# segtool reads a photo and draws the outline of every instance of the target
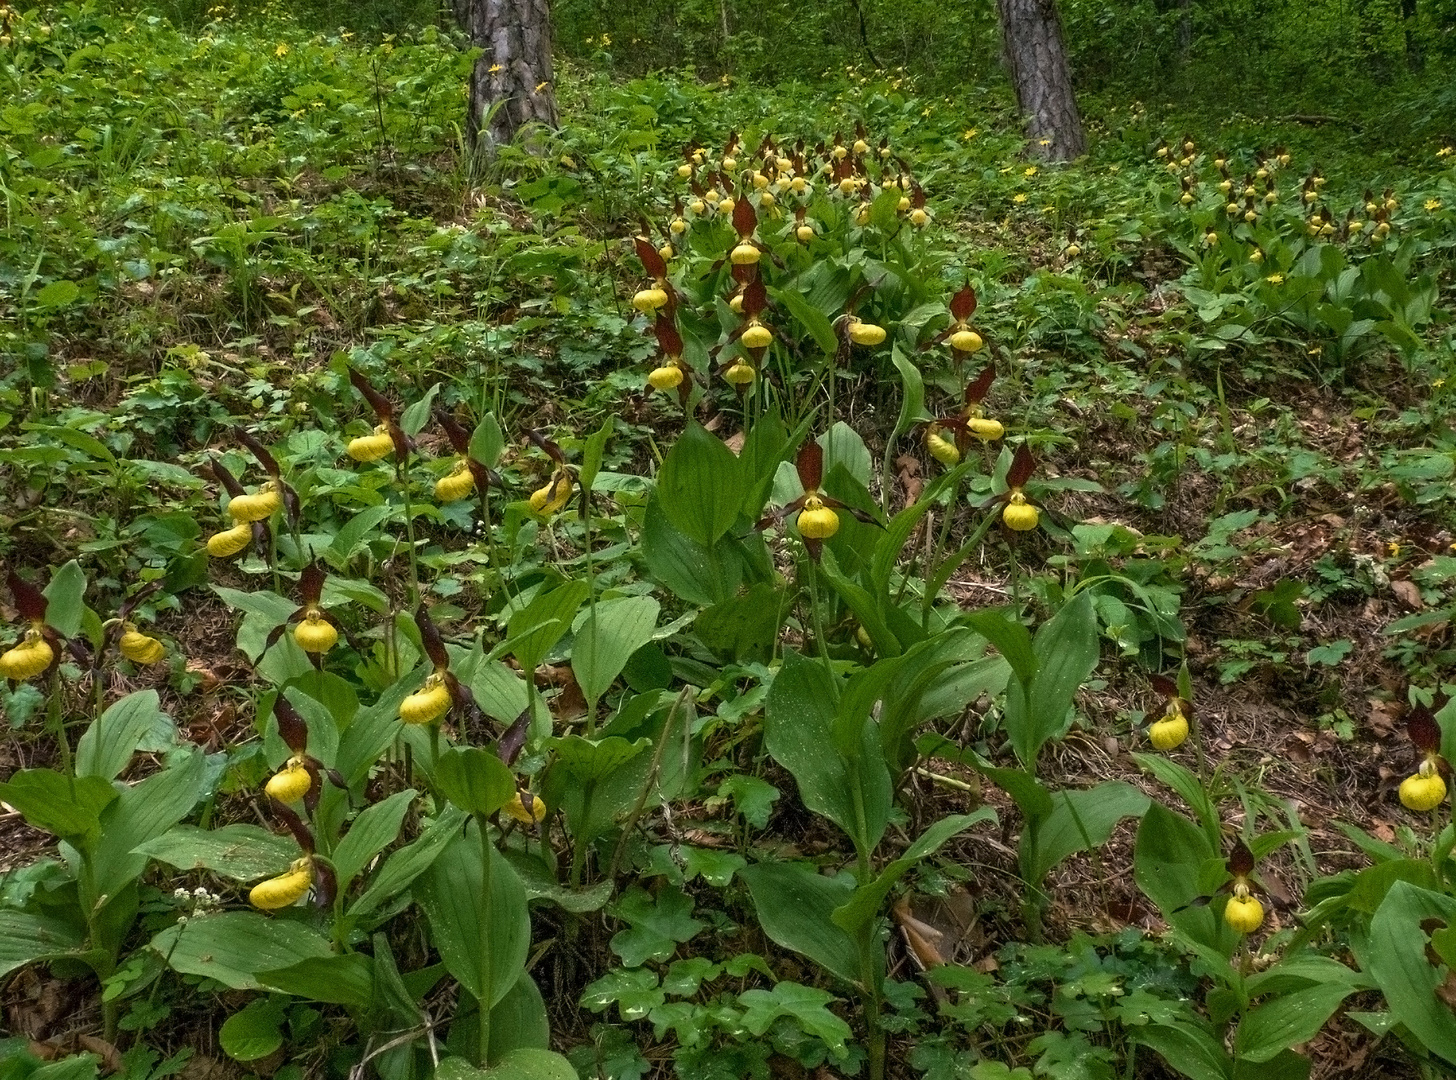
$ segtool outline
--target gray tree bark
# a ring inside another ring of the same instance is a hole
[[[554,96],[549,0],[452,0],[455,16],[473,45],[483,48],[471,77],[466,133],[472,146],[483,149],[512,140],[520,128],[533,122],[556,128],[558,117]]]
[[[1049,161],[1067,161],[1082,155],[1086,149],[1084,130],[1075,99],[1056,0],[997,0],[1002,30],[1004,58],[1026,123],[1032,152]]]

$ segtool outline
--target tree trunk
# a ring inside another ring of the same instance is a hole
[[[1401,14],[1404,28],[1405,50],[1408,71],[1419,72],[1424,70],[1425,62],[1424,51],[1415,30],[1417,13],[1417,0],[1401,0]]]
[[[512,140],[520,128],[533,122],[555,127],[558,123],[553,82],[549,0],[452,0],[456,18],[474,46],[482,48],[471,77],[466,133],[472,146],[483,149]]]
[[[1056,0],[998,0],[1003,36],[1004,57],[1032,143],[1032,151],[1047,160],[1068,161],[1085,153],[1086,145],[1082,123],[1075,100]]]

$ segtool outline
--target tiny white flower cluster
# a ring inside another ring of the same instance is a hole
[[[223,899],[219,894],[212,893],[204,887],[199,886],[191,890],[181,887],[174,889],[172,895],[178,906],[190,908],[190,914],[197,914],[221,906]]]

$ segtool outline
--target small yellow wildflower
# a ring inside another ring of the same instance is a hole
[[[1279,273],[1269,275],[1265,279],[1266,282],[1275,286],[1282,284],[1284,280],[1284,276]]]
[[[502,65],[498,64],[494,64],[488,69],[489,73],[493,74],[498,73],[504,70]]]
[[[1017,193],[1013,198],[1013,202],[1020,204],[1025,203],[1028,199],[1027,193]]]
[[[1038,171],[1038,167],[1033,165],[1026,168],[1023,174],[1025,177],[1029,178],[1037,174]]]
[[[1429,212],[1437,210],[1441,208],[1442,204],[1441,200],[1436,198],[1431,198],[1424,201],[1424,209]]]
[[[282,58],[289,54],[290,48],[288,44],[284,43],[279,43],[274,51],[275,57]]]
[[[973,128],[968,128],[963,133],[962,139],[969,140],[975,137],[978,133],[977,129]]]

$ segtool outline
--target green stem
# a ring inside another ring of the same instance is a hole
[[[596,582],[592,553],[591,510],[590,492],[582,491],[582,515],[584,534],[585,561],[589,591],[588,596],[589,618],[592,622],[594,647],[599,638],[599,628],[596,622]],[[587,697],[586,733],[588,738],[594,738],[598,701],[596,697]]]
[[[72,801],[76,800],[74,767],[62,711],[60,664],[52,667],[47,707],[47,726],[57,741],[57,752],[60,758],[62,774],[68,779]]]
[[[986,534],[998,518],[994,510],[987,514],[976,530],[966,542],[926,579],[925,590],[922,600],[922,626],[928,630],[931,611],[940,589],[959,565],[963,562],[982,541]]]
[[[411,609],[419,604],[421,596],[418,572],[416,542],[413,526],[413,512],[408,471],[408,456],[401,463],[397,476],[402,494],[408,547],[408,556],[411,591]]]
[[[493,987],[493,967],[492,872],[493,854],[489,823],[483,815],[477,815],[477,823],[480,831],[482,855],[482,917],[483,925],[479,928],[481,952],[482,994],[479,1004],[479,1063],[482,1068],[487,1067],[491,1036],[491,1007],[494,996]]]
[[[864,1009],[869,1047],[869,1070],[870,1080],[884,1080],[886,1057],[886,1042],[885,1033],[880,1024],[881,1002],[877,965],[874,951],[875,943],[875,920],[871,919],[858,936],[861,972],[861,978],[865,985]]]
[[[810,600],[811,614],[818,651],[826,666],[830,663],[819,598],[817,566],[812,557],[807,564],[808,572],[806,576]]]
[[[584,827],[573,838],[572,864],[570,874],[570,882],[573,889],[580,888],[583,880],[587,849],[587,840],[584,825],[590,818],[590,809],[594,786],[594,782],[587,782],[584,787],[581,819]]]

